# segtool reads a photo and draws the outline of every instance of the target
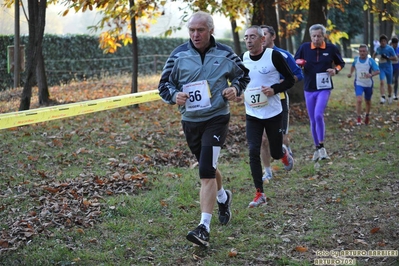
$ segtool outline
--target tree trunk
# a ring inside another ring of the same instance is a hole
[[[368,45],[369,43],[369,15],[370,11],[369,8],[365,10],[364,11],[364,23],[363,30],[364,34],[363,35],[363,43]]]
[[[251,2],[253,2],[253,6],[254,10],[253,9],[252,25],[263,25],[263,24],[271,26],[275,29],[276,34],[275,35],[276,37],[274,41],[275,45],[279,47],[280,45],[279,34],[279,30],[277,18],[277,12],[275,6],[275,0],[255,0]]]
[[[282,35],[280,38],[280,48],[285,49],[283,50],[288,50],[288,46],[287,42],[289,38],[289,34],[288,30],[283,26],[286,24],[283,24],[282,29]],[[278,12],[280,21],[283,19],[287,23],[289,23],[287,13],[284,9],[280,8],[278,8]],[[293,52],[291,51],[290,51],[291,53]],[[280,26],[280,23],[279,24]]]
[[[304,91],[303,89],[304,85],[304,81],[302,80],[300,81],[295,83],[294,86],[290,88],[287,92],[289,96],[289,103],[300,103],[305,101],[304,96]]]
[[[382,17],[382,12],[379,12],[378,14],[379,30],[379,35],[384,34],[386,35],[386,21],[384,21],[382,20],[383,16]],[[382,0],[381,0],[379,1],[378,2],[378,9],[380,10],[384,9],[384,4]]]
[[[379,0],[377,6],[380,11],[378,14],[379,28],[379,35],[385,34],[390,40],[392,34],[393,26],[391,21],[384,19],[389,14],[395,16],[392,12],[392,8],[390,3],[385,3],[385,1],[381,0]]]
[[[48,105],[50,102],[50,98],[47,81],[46,77],[44,60],[42,50],[38,51],[37,65],[36,70],[36,78],[39,90],[39,104],[42,105]]]
[[[393,17],[395,17],[396,16],[394,12],[393,13],[392,3],[383,1],[384,0],[379,0],[377,4],[377,8],[381,11],[378,13],[379,29],[379,35],[383,34],[387,36],[388,40],[392,37],[394,26],[393,21],[389,19],[385,19],[389,14]]]
[[[41,54],[42,48],[42,43],[44,32],[45,25],[46,7],[46,1],[28,0],[28,7],[29,19],[28,24],[29,30],[28,49],[27,60],[26,79],[23,90],[21,96],[20,104],[19,109],[20,111],[29,109],[31,100],[32,92],[32,87],[34,83],[35,76],[35,72],[37,65],[38,55]]]
[[[350,44],[351,44],[350,39],[342,38],[342,44],[343,54],[345,58],[351,58],[352,56],[352,52]]]
[[[132,44],[132,76],[131,93],[137,93],[138,91],[138,42],[136,26],[136,14],[134,13],[132,14],[131,15],[131,24]],[[130,9],[132,10],[135,5],[135,1],[133,0],[129,0]],[[138,104],[136,104],[131,107],[138,108]]]
[[[378,39],[378,36],[377,38],[373,35],[375,34],[374,29],[374,16],[372,12],[371,11],[369,17],[370,27],[369,25],[370,33],[369,37],[370,43],[370,47],[371,47],[370,52],[371,56],[374,52],[374,39]],[[373,5],[372,4],[372,0],[369,0],[369,6]]]
[[[237,55],[241,55],[242,53],[240,41],[238,32],[236,31],[237,25],[236,20],[232,19],[231,21],[232,33],[234,45],[234,50]]]
[[[394,24],[392,20],[390,19],[386,20],[385,19],[386,25],[386,34],[389,40],[390,39],[393,37],[394,33]],[[396,15],[393,11],[392,3],[388,2],[385,4],[387,13],[393,17],[396,17]]]
[[[294,45],[292,39],[292,38],[290,35],[287,39],[287,43],[288,49],[287,49],[290,53],[295,54]]]
[[[310,0],[309,7],[309,12],[308,19],[303,40],[303,42],[308,42],[311,40],[309,30],[310,26],[317,24],[321,24],[326,26],[327,20],[327,0]],[[303,86],[303,81],[298,82],[288,91],[291,103],[298,103],[304,101]]]
[[[315,24],[321,24],[325,26],[326,26],[327,22],[327,0],[310,0],[309,7],[309,12],[308,17],[307,24],[304,37],[303,42],[308,42],[311,40],[309,30],[310,27]]]

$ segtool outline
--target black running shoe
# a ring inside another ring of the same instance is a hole
[[[227,190],[225,190],[227,195],[227,199],[225,203],[218,203],[219,210],[218,211],[219,220],[222,225],[226,225],[231,219],[232,214],[230,209],[232,200],[232,195],[231,191]]]
[[[186,239],[191,242],[200,246],[207,247],[209,246],[209,234],[206,229],[206,227],[202,224],[200,224],[197,228],[187,234]]]

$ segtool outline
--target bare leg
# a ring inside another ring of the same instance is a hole
[[[216,170],[216,174],[215,172],[216,177],[217,187],[217,191],[219,191],[222,187],[222,177],[221,173],[217,168]]]
[[[392,84],[387,84],[388,92],[388,96],[391,97],[392,97],[392,90],[393,92]]]
[[[358,116],[361,116],[361,113],[362,109],[361,111],[362,100],[362,96],[357,96],[356,99],[356,111]],[[367,105],[367,100],[366,102],[366,107]]]
[[[381,80],[380,83],[380,92],[381,96],[385,96],[385,84],[384,80]]]
[[[203,213],[207,213],[212,214],[216,200],[217,190],[217,184],[216,179],[212,179],[202,178],[201,181],[200,200],[201,212]]]
[[[287,147],[289,147],[290,143],[290,141],[288,135],[289,134],[283,134],[283,144]]]
[[[365,100],[365,104],[366,114],[369,114],[371,109],[371,100]]]
[[[265,131],[264,130],[262,138],[261,151],[261,160],[264,167],[270,167],[271,162],[271,158],[269,144]]]

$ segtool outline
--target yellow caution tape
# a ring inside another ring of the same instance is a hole
[[[152,90],[150,91],[142,92],[93,100],[81,102],[62,105],[41,108],[23,111],[1,114],[0,115],[0,129],[4,129],[14,127],[63,118],[85,114],[101,111],[147,102],[161,100],[158,90]]]

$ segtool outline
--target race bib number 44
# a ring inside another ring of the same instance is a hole
[[[332,88],[331,79],[330,75],[326,72],[322,73],[317,73],[316,76],[316,82],[317,88],[318,90],[325,89],[330,89]]]
[[[206,80],[201,80],[203,81],[199,81],[190,83],[183,85],[183,92],[188,93],[189,97],[186,102],[185,107],[187,111],[194,111],[203,109],[211,107],[209,86]]]
[[[246,88],[245,92],[244,93],[244,97],[245,101],[250,107],[255,108],[260,108],[264,106],[268,105],[268,97],[261,91],[261,87],[256,87],[252,88]]]

